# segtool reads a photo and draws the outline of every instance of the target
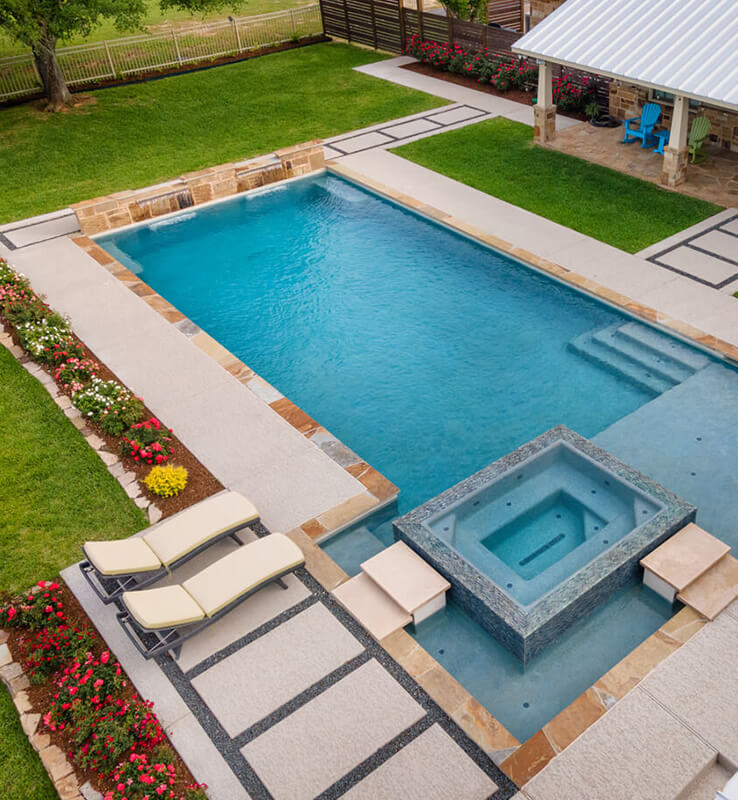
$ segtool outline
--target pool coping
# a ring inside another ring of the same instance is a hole
[[[522,786],[638,683],[665,658],[698,631],[707,621],[686,607],[672,616],[669,620],[525,742],[521,743],[422,647],[403,629],[381,641],[383,647],[517,784]],[[346,166],[328,160],[325,170],[350,180],[449,229],[501,252],[524,266],[546,274],[632,316],[667,329],[669,333],[738,364],[738,348],[691,325],[635,301],[561,265],[520,248],[413,197],[397,191]],[[309,440],[321,433],[353,453],[316,422],[102,248],[89,236],[73,233],[67,237],[223,368],[246,386]],[[374,501],[367,504],[366,495],[358,495],[287,532],[289,536],[298,542],[306,554],[306,567],[329,592],[350,577],[317,545],[394,501],[400,490],[366,462],[360,460],[347,466],[332,458],[365,486]],[[249,191],[227,197],[233,200]]]

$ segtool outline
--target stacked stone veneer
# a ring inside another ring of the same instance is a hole
[[[555,10],[565,2],[565,0],[530,0],[530,27],[532,28]]]
[[[235,163],[230,163],[186,174],[175,180],[157,186],[135,191],[125,191],[72,205],[83,233],[93,235],[189,207],[201,204],[290,178],[304,175],[324,167],[323,142],[313,141],[276,151],[272,156]]]
[[[690,109],[690,127],[694,118],[698,116],[707,117],[711,122],[710,140],[726,149],[738,151],[738,115],[721,109],[707,106]],[[618,81],[613,81],[610,85],[609,112],[612,116],[620,120],[629,117],[639,116],[642,106],[651,101],[650,93],[648,88],[626,84]],[[674,107],[661,101],[654,101],[659,103],[662,109],[662,115],[659,121],[659,127],[670,128]]]

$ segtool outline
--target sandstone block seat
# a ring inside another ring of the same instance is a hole
[[[98,596],[106,603],[110,603],[125,591],[144,587],[156,581],[224,537],[230,536],[238,545],[243,544],[236,535],[237,531],[259,520],[259,513],[249,500],[237,492],[224,491],[194,505],[182,512],[157,524],[141,534],[124,540],[86,542],[82,548],[85,559],[80,565],[82,573]]]
[[[738,596],[738,561],[730,555],[730,547],[695,524],[690,523],[642,559],[640,563],[644,570],[644,583],[672,603],[676,599],[689,606],[711,621]]]
[[[273,533],[249,543],[221,558],[181,584],[125,592],[120,596],[124,611],[117,613],[117,619],[138,650],[148,659],[173,650],[177,656],[183,642],[195,635],[234,608],[249,596],[274,581],[286,590],[282,577],[303,565],[304,557],[299,547],[283,534]]]

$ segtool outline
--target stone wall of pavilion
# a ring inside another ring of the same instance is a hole
[[[712,126],[709,138],[711,142],[723,148],[738,151],[738,114],[712,107],[703,106],[690,111],[690,125],[693,118],[697,116],[704,116],[711,120]],[[621,120],[625,118],[638,116],[643,105],[650,102],[650,94],[648,89],[615,81],[611,81],[610,88],[609,111],[612,116]],[[663,101],[656,101],[662,106],[662,115],[659,122],[660,127],[670,127],[673,107]]]

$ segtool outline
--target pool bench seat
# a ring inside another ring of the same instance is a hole
[[[123,610],[117,614],[118,621],[141,654],[147,659],[172,651],[177,657],[183,643],[232,610],[250,595],[274,581],[284,589],[288,587],[281,578],[304,565],[304,556],[299,547],[284,534],[273,533],[249,543],[223,557],[181,584],[124,592],[121,597]]]
[[[142,533],[123,540],[86,542],[82,548],[85,559],[80,565],[82,573],[95,592],[106,604],[119,597],[124,591],[142,588],[153,583],[224,537],[231,537],[239,545],[243,544],[235,532],[259,521],[259,512],[247,498],[234,491],[223,491],[192,506],[176,515],[161,522]]]

